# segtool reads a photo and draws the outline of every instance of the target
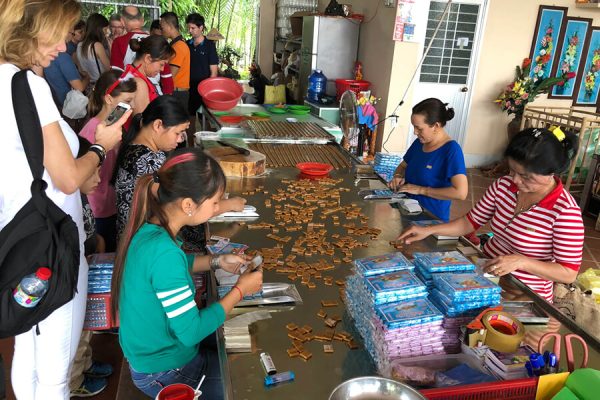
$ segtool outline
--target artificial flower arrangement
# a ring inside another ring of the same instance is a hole
[[[594,50],[591,63],[589,68],[584,78],[584,84],[585,96],[586,100],[590,99],[592,95],[597,82],[598,75],[600,72],[600,46]]]
[[[522,115],[526,104],[534,101],[537,96],[543,93],[547,93],[552,86],[563,84],[569,79],[575,77],[575,72],[569,72],[562,76],[543,78],[541,76],[533,77],[530,76],[532,62],[530,58],[525,58],[521,66],[516,66],[515,80],[507,86],[500,94],[495,101],[501,108],[509,114],[514,114],[519,119]],[[540,65],[537,63],[534,69]]]
[[[560,66],[560,74],[564,81],[562,85],[559,83],[557,84],[559,92],[564,92],[564,90],[570,87],[570,79],[575,76],[575,70],[574,72],[577,51],[577,47],[579,44],[579,40],[578,33],[574,32],[572,36],[569,39],[568,45],[565,51],[562,64]],[[567,77],[568,75],[572,77],[571,78]]]
[[[551,58],[552,51],[554,47],[552,33],[553,35],[553,26],[551,21],[547,26],[545,34],[540,43],[541,47],[537,55],[534,60],[535,64],[533,68],[533,82],[537,82],[538,80],[543,79],[544,75],[548,75],[545,70]]]

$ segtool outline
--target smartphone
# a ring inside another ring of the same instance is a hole
[[[132,108],[131,107],[128,103],[119,102],[116,107],[110,114],[105,121],[107,126],[111,125],[120,119],[124,113],[125,113]]]

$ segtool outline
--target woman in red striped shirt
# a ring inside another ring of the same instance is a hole
[[[448,223],[427,227],[412,226],[401,234],[398,239],[408,244],[433,234],[456,236],[467,234],[489,222],[494,236],[484,245],[483,252],[492,259],[484,265],[484,271],[497,276],[512,274],[549,302],[553,300],[553,282],[570,283],[575,280],[581,263],[584,235],[584,228],[580,209],[573,197],[563,186],[558,174],[567,171],[578,147],[578,136],[556,129],[552,132],[544,129],[525,129],[512,139],[505,152],[510,169],[510,174],[499,179],[490,186],[483,197],[467,215]]]

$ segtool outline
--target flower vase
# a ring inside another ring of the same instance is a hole
[[[562,85],[555,85],[554,88],[554,92],[558,95],[564,95],[566,88],[566,83]]]
[[[515,135],[520,131],[520,128],[522,120],[522,115],[515,115],[515,117],[508,123],[507,127],[507,131],[508,141],[510,142]]]

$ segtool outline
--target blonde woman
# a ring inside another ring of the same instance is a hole
[[[69,366],[73,359],[82,330],[87,290],[87,264],[84,258],[83,243],[84,234],[80,193],[78,188],[96,171],[106,152],[113,148],[121,140],[121,126],[128,117],[129,112],[118,122],[108,128],[101,122],[96,131],[96,147],[81,158],[75,159],[79,146],[76,134],[64,123],[53,101],[49,87],[43,79],[29,72],[28,80],[34,95],[38,116],[42,127],[44,147],[44,180],[48,183],[47,195],[58,206],[72,217],[78,227],[80,235],[81,256],[77,292],[73,300],[58,309],[38,324],[40,334],[36,334],[36,328],[15,337],[15,348],[12,366],[12,385],[17,399],[48,400],[69,399],[68,376]],[[46,68],[62,52],[66,51],[65,38],[80,17],[80,3],[74,0],[0,0],[0,117],[2,121],[2,145],[0,149],[0,229],[7,225],[30,197],[31,174],[19,135],[14,115],[11,93],[11,81],[14,74],[22,68]]]

